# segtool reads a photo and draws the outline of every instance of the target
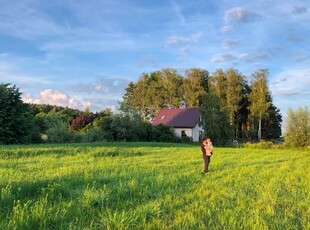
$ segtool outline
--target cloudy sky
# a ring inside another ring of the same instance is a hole
[[[155,1],[139,0],[55,0],[51,1],[29,0],[18,0],[14,1],[0,0],[0,82],[15,84],[23,94],[23,100],[27,102],[56,104],[81,109],[88,107],[93,111],[100,111],[108,107],[114,108],[122,98],[124,90],[130,81],[136,82],[142,74],[168,67],[183,71],[189,68],[201,68],[213,73],[217,69],[237,68],[244,75],[249,76],[259,69],[266,68],[270,71],[269,84],[274,103],[285,117],[288,108],[296,109],[310,104],[310,0],[235,0],[159,0]]]

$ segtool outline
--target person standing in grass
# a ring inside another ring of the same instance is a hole
[[[213,154],[214,149],[210,138],[206,138],[208,139],[204,139],[201,145],[201,149],[203,154],[204,165],[204,169],[203,174],[205,174],[209,172],[208,169],[210,163],[210,159]]]

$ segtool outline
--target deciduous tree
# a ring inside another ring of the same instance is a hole
[[[249,108],[250,110],[251,115],[254,119],[257,118],[258,120],[258,139],[260,142],[261,138],[262,134],[261,135],[262,120],[267,114],[268,109],[271,105],[271,103],[268,99],[268,95],[270,95],[268,87],[267,80],[269,74],[268,70],[264,69],[256,72],[252,75],[254,79],[254,80],[251,85],[251,92],[249,96],[250,104]]]
[[[209,88],[210,92],[217,96],[219,100],[221,109],[225,109],[227,105],[227,77],[225,73],[222,69],[218,69],[214,74],[214,75],[210,77],[209,84]]]
[[[305,108],[300,108],[296,111],[295,111],[291,109],[288,110],[286,127],[285,136],[284,134],[285,139],[285,143],[287,146],[296,147],[303,147],[310,146],[310,111],[308,107],[303,107]]]
[[[195,68],[186,71],[183,86],[184,99],[186,104],[187,109],[188,108],[201,108],[203,104],[203,101],[208,91],[208,84],[209,72],[205,70],[199,69],[195,69]]]

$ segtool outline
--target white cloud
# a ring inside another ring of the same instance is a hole
[[[219,54],[214,56],[211,60],[212,62],[217,63],[221,63],[233,61],[237,61],[238,59],[238,57],[232,54],[228,53],[223,53],[225,54]]]
[[[71,98],[68,94],[51,89],[47,89],[45,90],[40,92],[40,94],[37,98],[33,95],[29,93],[25,94],[22,98],[24,102],[28,103],[41,104],[47,104],[60,106],[65,107],[69,107],[71,108],[83,110],[84,106],[81,102],[75,99]]]
[[[240,45],[240,40],[236,40],[228,39],[230,40],[225,40],[223,43],[223,47],[226,48],[231,48],[237,46],[239,43]]]
[[[27,75],[28,74],[19,73],[19,67],[15,64],[13,64],[15,60],[16,63],[18,61],[14,58],[12,62],[11,59],[12,58],[8,56],[10,55],[0,55],[0,72],[1,80],[2,82],[6,82],[14,84],[18,84],[18,88],[20,85],[39,84],[44,84],[44,85],[52,83],[52,81],[44,78],[48,78],[41,76],[39,77]]]
[[[254,21],[256,21],[262,19],[262,16],[256,12],[250,11],[243,7],[237,7],[230,9],[225,12],[225,21],[228,22],[233,21],[243,23]]]
[[[97,85],[96,85],[94,89],[96,93],[97,92],[100,92],[102,90],[102,86],[103,85],[99,84]]]
[[[85,93],[89,95],[91,94],[108,95],[115,98],[115,97],[119,98],[122,93],[123,89],[127,87],[129,83],[129,80],[125,78],[117,77],[119,78],[112,78],[106,77],[100,76],[102,77],[97,77],[97,79],[93,81],[95,82],[90,82],[84,83],[86,82],[80,82],[73,84],[70,85],[70,88],[73,92],[78,93]]]
[[[294,95],[309,94],[310,88],[310,68],[306,68],[302,69],[297,68],[295,69],[288,69],[281,72],[274,77],[273,80],[270,85],[270,88],[274,95],[283,95],[285,96]]]
[[[156,67],[158,66],[156,59],[150,56],[146,56],[142,58],[139,62],[137,66],[140,68],[149,67],[147,66]]]
[[[233,30],[233,26],[230,26],[226,25],[224,26],[219,30],[224,33],[225,33],[229,32]]]
[[[166,43],[168,46],[171,45],[180,44],[196,42],[200,40],[203,36],[204,35],[203,32],[199,32],[195,34],[192,34],[192,35],[188,37],[178,36],[172,36],[167,39]]]
[[[212,62],[217,63],[234,62],[232,63],[243,62],[245,61],[250,63],[253,65],[257,66],[261,66],[261,63],[258,62],[258,60],[264,60],[269,58],[270,56],[270,54],[266,53],[258,53],[251,52],[247,53],[236,54],[230,53],[221,53],[213,56],[211,60]]]
[[[33,1],[22,1],[17,4],[13,4],[9,3],[1,2],[1,6],[0,17],[1,17],[0,24],[0,32],[24,39],[31,40],[35,39],[39,37],[50,35],[58,35],[63,33],[63,28],[55,23],[50,18],[37,8]]]
[[[292,13],[295,14],[303,14],[308,12],[308,8],[304,6],[296,6],[292,9]]]
[[[181,24],[185,25],[186,24],[186,20],[183,14],[182,13],[182,9],[180,5],[176,3],[178,2],[175,1],[171,1],[172,5],[172,9],[175,14],[179,19],[181,23]]]
[[[302,62],[307,60],[308,58],[309,57],[305,54],[295,54],[297,55],[292,55],[292,60],[296,62]]]
[[[136,42],[125,34],[117,33],[112,34],[110,33],[97,32],[93,30],[83,29],[74,32],[74,36],[65,36],[60,39],[44,42],[40,47],[41,51],[54,52],[62,52],[66,51],[81,52],[92,52],[96,53],[105,51],[126,50],[134,50],[137,46]]]
[[[256,60],[261,59],[265,59],[269,58],[270,55],[267,53],[243,53],[239,55],[239,59],[242,60],[250,62],[256,62]]]
[[[189,53],[192,49],[193,48],[189,45],[188,45],[181,47],[180,50],[182,53]]]

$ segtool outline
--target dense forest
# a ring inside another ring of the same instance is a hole
[[[244,76],[235,69],[229,69],[226,71],[219,69],[211,76],[207,70],[197,69],[186,70],[184,76],[180,75],[175,69],[164,69],[148,74],[143,74],[136,83],[131,82],[126,89],[123,99],[123,110],[132,111],[138,111],[144,121],[151,121],[162,108],[199,108],[204,116],[204,120],[203,125],[207,131],[207,135],[220,140],[229,140],[233,139],[250,140],[262,139],[267,140],[279,138],[281,135],[281,127],[282,117],[279,110],[272,102],[272,96],[268,86],[268,78],[269,74],[268,70],[259,70],[248,77]]]
[[[207,70],[197,69],[186,70],[184,77],[174,69],[163,69],[163,70],[142,74],[137,82],[131,82],[126,89],[118,111],[112,111],[108,109],[95,113],[88,110],[82,111],[51,105],[26,104],[22,102],[19,89],[15,85],[0,83],[0,144],[39,143],[89,142],[94,141],[191,141],[177,138],[169,127],[161,126],[155,127],[151,125],[152,120],[162,108],[199,108],[203,116],[202,126],[207,130],[207,135],[213,138],[218,145],[226,145],[237,139],[244,142],[249,141],[277,139],[281,136],[281,115],[279,110],[272,102],[272,95],[268,88],[268,70],[260,70],[254,73],[249,77],[243,76],[238,70],[232,69],[225,71],[219,69],[211,76]]]

